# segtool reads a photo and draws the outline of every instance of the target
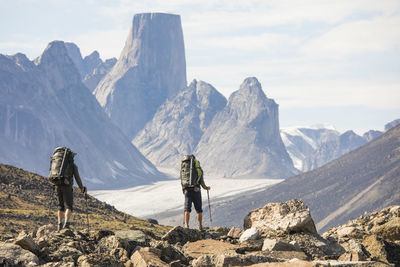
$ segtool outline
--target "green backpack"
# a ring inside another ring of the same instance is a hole
[[[186,155],[184,159],[181,162],[181,168],[180,175],[182,188],[194,187],[199,185],[199,180],[198,173],[196,169],[196,164],[195,157],[192,155]]]
[[[71,183],[66,175],[68,170],[73,167],[73,152],[69,148],[65,147],[57,147],[54,151],[50,161],[50,172],[48,177],[50,182],[56,185],[67,185]]]

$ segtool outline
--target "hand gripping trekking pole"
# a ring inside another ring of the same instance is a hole
[[[86,207],[87,222],[88,234],[90,234],[90,227],[88,213],[88,204],[87,197],[87,193],[85,193],[85,197]]]
[[[210,199],[209,194],[209,190],[207,190],[208,202],[209,208],[210,222],[211,225],[210,225],[212,228],[212,221],[211,210]]]

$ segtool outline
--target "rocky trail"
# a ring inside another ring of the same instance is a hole
[[[339,227],[333,228],[321,235],[318,234],[309,209],[301,200],[295,199],[280,203],[270,203],[260,208],[252,210],[244,219],[244,230],[237,228],[217,227],[205,228],[201,231],[193,229],[187,229],[180,226],[172,227],[158,225],[154,220],[142,220],[118,211],[111,206],[90,197],[89,210],[91,225],[90,231],[82,224],[76,223],[69,229],[57,230],[54,224],[55,214],[49,217],[46,209],[51,193],[51,186],[45,178],[7,165],[0,165],[1,192],[0,207],[1,217],[0,266],[129,266],[282,266],[400,266],[400,206],[391,206],[377,212],[357,218]],[[84,210],[84,198],[76,193],[76,216],[81,216],[80,211]]]

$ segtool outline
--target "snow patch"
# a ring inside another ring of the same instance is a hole
[[[92,191],[91,193],[93,196],[114,206],[118,209],[135,216],[145,217],[162,212],[183,209],[184,199],[179,178],[171,180],[157,182],[150,185],[143,185],[121,190],[106,190]],[[262,190],[267,187],[282,181],[275,179],[241,179],[219,178],[209,178],[205,181],[208,186],[211,186],[210,195],[213,199],[213,203],[216,204],[221,201],[220,199],[229,196],[231,196],[251,190]],[[203,199],[206,193],[202,189]],[[126,201],[130,199],[133,201]]]
[[[124,170],[128,170],[123,164],[115,160],[113,161],[114,163],[119,169]]]

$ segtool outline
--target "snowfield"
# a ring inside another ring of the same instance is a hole
[[[104,201],[122,211],[137,217],[148,218],[163,212],[171,212],[183,210],[183,204],[184,200],[179,179],[172,179],[170,180],[156,182],[150,185],[139,186],[122,190],[108,190],[90,191],[90,194],[102,201]],[[218,203],[219,199],[230,197],[248,191],[255,191],[264,189],[269,186],[283,181],[279,179],[249,179],[207,178],[206,176],[205,181],[206,185],[211,186],[210,197],[213,204]],[[205,190],[202,190],[203,206],[207,203],[207,195]]]

